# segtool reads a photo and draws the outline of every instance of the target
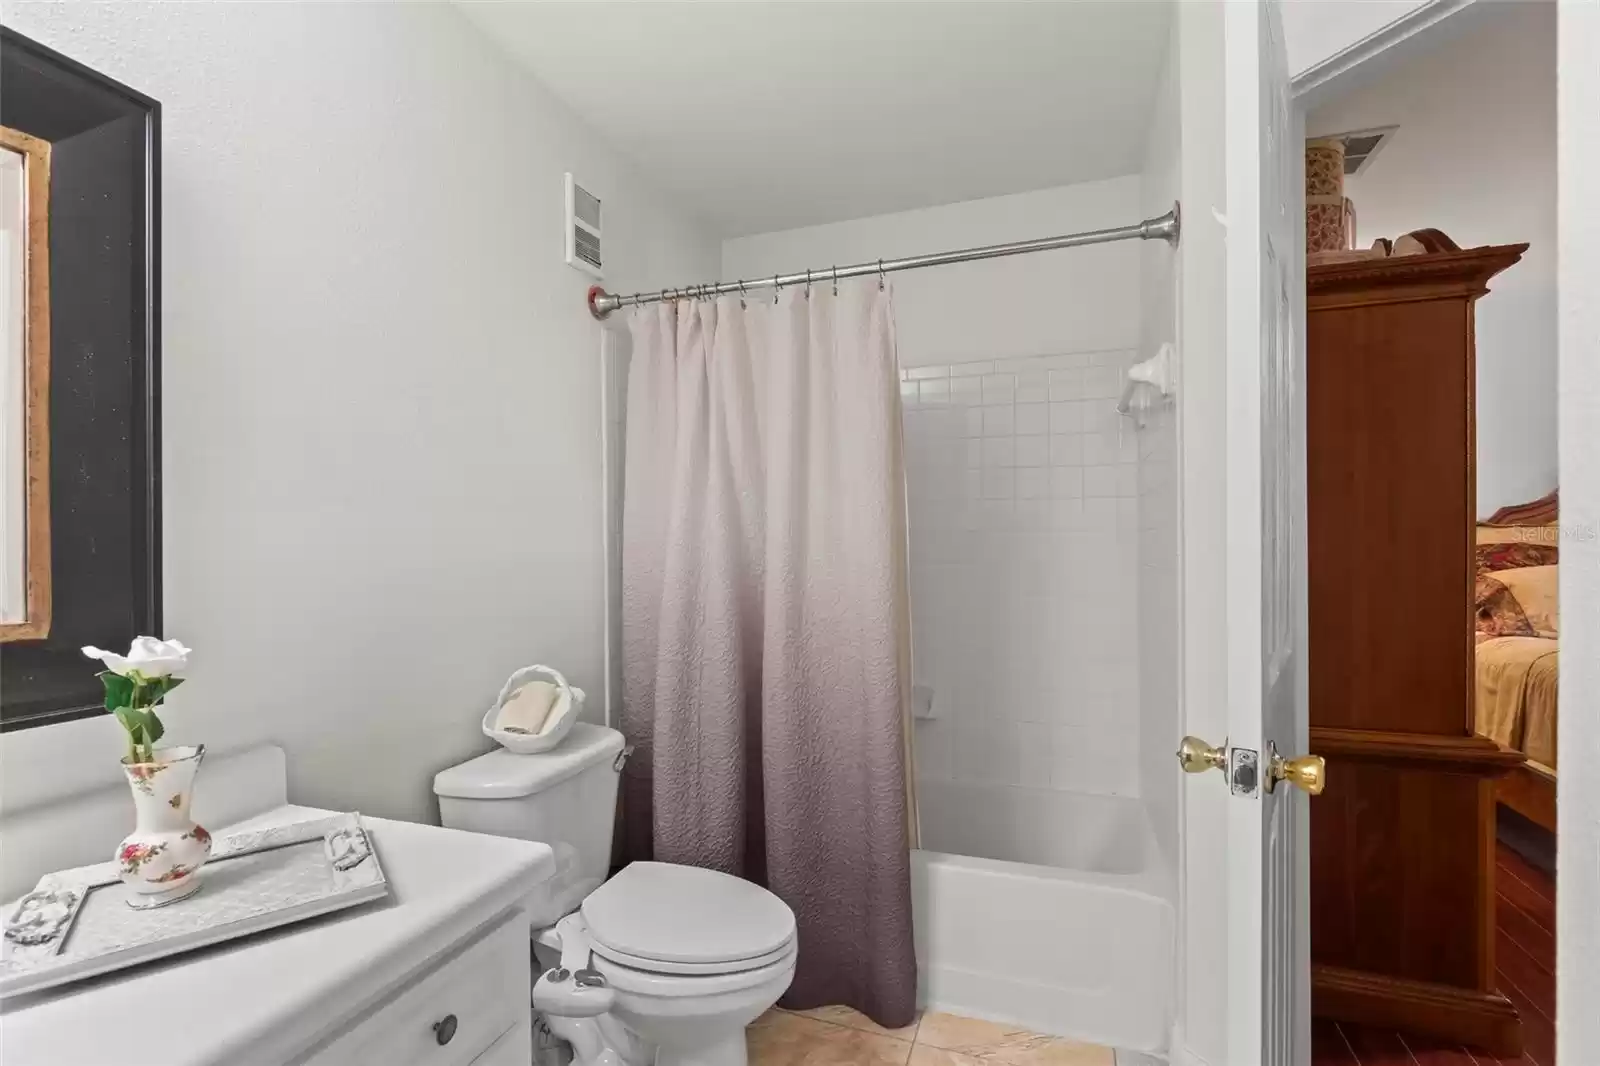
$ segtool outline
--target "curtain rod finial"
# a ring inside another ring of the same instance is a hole
[[[620,298],[605,291],[601,286],[596,285],[588,287],[586,299],[591,315],[598,320],[604,320],[621,305]]]

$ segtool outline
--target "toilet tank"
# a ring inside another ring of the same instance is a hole
[[[542,842],[555,852],[557,874],[540,894],[533,917],[536,926],[549,924],[577,908],[585,896],[605,880],[609,871],[623,739],[621,733],[605,727],[578,722],[558,748],[541,754],[521,755],[500,748],[438,773],[433,781],[444,827]]]

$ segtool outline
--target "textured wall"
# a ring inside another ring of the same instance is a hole
[[[170,736],[225,747],[271,737],[287,748],[291,795],[302,802],[417,820],[432,817],[431,774],[484,747],[477,722],[511,669],[535,661],[553,663],[596,692],[603,676],[603,567],[599,332],[581,304],[589,279],[562,264],[562,172],[571,168],[606,199],[611,283],[625,291],[714,274],[718,247],[446,4],[7,4],[6,24],[157,98],[163,103],[163,323],[166,630],[197,648],[192,682],[174,699]],[[14,808],[115,776],[119,730],[99,717],[0,737],[5,805]]]

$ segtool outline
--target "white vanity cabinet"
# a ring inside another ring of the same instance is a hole
[[[482,1060],[493,1049],[497,1056],[521,1051],[523,1066],[531,1059],[530,999],[531,989],[528,928],[519,911],[459,945],[299,1061],[306,1066],[414,1066],[468,1066]]]
[[[6,1066],[471,1066],[525,1066],[532,1059],[529,912],[554,871],[553,855],[546,845],[374,818],[365,820],[392,891],[386,900],[75,985],[6,1001],[0,1008],[0,1056]],[[304,820],[330,813],[287,805],[228,829]]]

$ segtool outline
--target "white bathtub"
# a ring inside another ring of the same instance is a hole
[[[1163,1051],[1168,1040],[1173,984],[1174,918],[1159,855],[1140,802],[1135,799],[1006,786],[918,781],[918,797],[923,849],[912,853],[913,905],[921,997],[926,1008],[1020,1025],[1032,1030],[1137,1051]]]

